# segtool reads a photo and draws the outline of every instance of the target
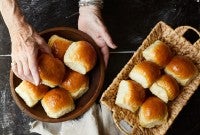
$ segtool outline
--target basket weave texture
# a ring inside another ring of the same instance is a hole
[[[183,34],[189,29],[194,30],[200,36],[199,32],[195,29],[189,26],[183,26],[179,27],[174,30],[163,22],[158,22],[147,37],[128,62],[118,74],[111,84],[103,94],[101,98],[101,103],[107,106],[113,113],[113,118],[117,127],[125,133],[128,134],[120,125],[120,121],[123,120],[130,124],[133,128],[130,134],[139,135],[161,135],[165,134],[168,129],[175,119],[179,113],[186,104],[189,99],[198,88],[200,81],[200,39],[193,44],[192,44],[183,37]],[[139,125],[137,112],[133,113],[116,105],[115,102],[119,84],[121,80],[125,80],[129,78],[128,75],[134,66],[139,62],[143,61],[144,59],[142,55],[142,51],[146,49],[149,46],[157,40],[160,40],[164,42],[169,45],[173,52],[178,55],[182,55],[187,57],[197,66],[198,70],[198,74],[187,86],[181,87],[181,93],[176,99],[172,101],[167,103],[168,109],[169,114],[167,122],[166,122],[160,126],[148,129],[149,128],[144,128]]]

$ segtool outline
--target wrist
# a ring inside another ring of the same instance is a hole
[[[33,29],[30,25],[26,23],[27,24],[23,23],[23,24],[21,23],[19,24],[15,24],[18,25],[13,28],[10,28],[8,29],[10,34],[11,40],[16,40],[16,37],[18,41],[19,39],[17,38],[23,39],[25,42],[27,38],[32,36],[34,34],[34,30]]]
[[[25,20],[23,16],[22,17],[18,18],[20,17],[17,18],[13,18],[13,24],[12,22],[10,26],[8,23],[7,27],[8,25],[8,30],[11,36],[16,36],[14,35],[18,34],[26,36],[32,35],[33,31],[33,30],[32,26],[28,24]]]
[[[82,7],[94,6],[99,8],[100,9],[104,8],[103,7],[103,0],[79,0],[79,5],[80,9]]]
[[[91,13],[96,13],[94,14],[99,13],[100,15],[100,11],[99,7],[92,5],[87,6],[79,7],[79,14],[82,15],[87,15]]]

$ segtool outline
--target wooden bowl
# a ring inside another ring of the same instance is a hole
[[[105,71],[103,57],[98,47],[92,39],[86,34],[78,30],[73,28],[63,27],[57,27],[59,28],[54,28],[46,30],[40,33],[41,36],[47,41],[51,36],[55,34],[71,40],[74,41],[84,40],[87,41],[92,44],[95,49],[97,53],[97,63],[93,69],[88,73],[90,79],[90,83],[89,90],[81,97],[75,101],[76,109],[71,112],[61,117],[56,119],[48,117],[42,106],[40,102],[38,102],[38,104],[31,108],[26,105],[25,103],[18,95],[15,91],[15,88],[19,85],[22,80],[15,76],[11,69],[10,74],[10,84],[12,96],[14,100],[20,109],[28,115],[33,118],[41,121],[54,123],[57,122],[61,122],[76,118],[81,115],[89,109],[93,104],[97,98],[100,93],[101,89],[103,85]]]

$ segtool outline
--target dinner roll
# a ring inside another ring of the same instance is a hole
[[[65,67],[64,63],[57,58],[55,58],[52,56],[48,54],[43,54],[39,57],[38,64],[39,74],[41,79],[41,83],[46,85],[52,88],[62,83],[63,78],[65,73]]]
[[[127,109],[133,112],[135,112],[142,104],[145,98],[145,91],[143,87],[139,84],[132,80],[122,80],[119,85],[118,89],[117,98],[116,96],[115,104],[116,104],[121,107],[125,109]]]
[[[63,81],[61,85],[64,89],[68,90],[71,95],[74,98],[72,99],[77,99],[83,95],[89,88],[89,79],[87,75],[84,75],[72,70],[70,70],[65,76]]]
[[[129,74],[129,77],[133,80],[134,80],[143,86],[143,88],[148,88],[160,77],[161,73],[160,68],[159,70],[159,66],[152,62],[148,61],[143,61],[135,65]]]
[[[165,122],[166,122],[168,116],[168,112],[167,105],[160,99],[156,97],[149,97],[149,98],[145,100],[145,101],[142,105],[139,110],[139,122],[142,127],[149,128],[155,127],[155,126],[163,124]]]
[[[29,82],[24,80],[24,81],[21,82],[15,89],[16,93],[23,99],[27,106],[28,105],[29,107],[33,107],[36,103],[38,103],[39,100],[43,98],[43,97],[48,91],[48,87],[44,85],[41,84],[37,86]]]
[[[159,40],[156,41],[148,47],[142,52],[144,58],[147,60],[155,63],[161,67],[165,67],[169,62],[173,56],[172,51],[171,51],[169,46],[168,46],[163,42]]]
[[[45,111],[49,117],[54,118],[58,118],[66,114],[67,113],[72,112],[70,111],[74,110],[75,106],[74,102],[70,94],[65,90],[61,88],[56,88],[51,90],[47,93],[45,95],[41,101],[41,103]]]
[[[161,99],[166,103],[167,103],[169,99],[171,101],[173,100],[178,96],[179,92],[179,86],[177,82],[174,78],[169,75],[165,74],[154,83],[153,84],[150,88],[150,91],[155,95]]]
[[[192,63],[192,61],[187,58],[188,57],[178,55],[172,58],[172,59],[166,67],[165,70],[166,73],[174,77],[180,84],[184,86],[188,84],[198,73],[197,67]]]
[[[63,61],[64,55],[66,51],[72,42],[72,41],[69,40],[64,38],[57,35],[52,35],[49,40],[48,43],[51,48],[52,52],[54,56],[54,57],[58,58]]]
[[[73,70],[78,72],[82,74],[85,74],[92,69],[95,65],[97,59],[97,55],[95,50],[91,44],[85,41],[79,41],[71,44],[67,50],[64,56],[64,62],[66,65],[67,66]]]

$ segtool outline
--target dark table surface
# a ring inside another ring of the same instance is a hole
[[[106,76],[103,88],[105,90],[118,73],[131,57],[133,55],[133,51],[137,49],[141,44],[153,27],[161,20],[165,22],[173,28],[184,25],[188,25],[200,30],[200,4],[199,0],[173,0],[169,1],[153,0],[105,0],[104,4],[104,8],[102,11],[103,18],[114,41],[119,47],[115,50],[111,50],[109,64],[106,72]],[[1,135],[25,135],[29,134],[30,122],[35,121],[22,112],[19,109],[14,102],[11,96],[9,83],[10,59],[11,46],[9,34],[1,16],[0,17],[0,132]],[[46,1],[30,0],[25,1],[19,1],[20,5],[29,23],[39,32],[48,28],[60,26],[64,26],[77,28],[78,10],[78,0],[54,0],[50,2]],[[185,135],[196,135],[200,134],[200,89],[198,89],[190,99],[187,104],[180,113],[172,125],[168,130],[167,135],[176,135],[180,134]],[[190,33],[184,36],[192,42],[198,38],[194,33]]]

